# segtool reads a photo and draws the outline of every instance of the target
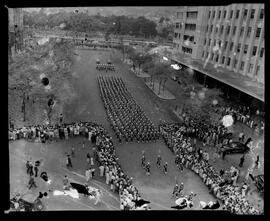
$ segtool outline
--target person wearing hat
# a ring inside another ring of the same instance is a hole
[[[161,166],[161,157],[162,156],[158,155],[156,164],[159,169]]]
[[[168,165],[166,161],[163,167],[164,169],[164,173],[167,174],[168,170]]]
[[[150,169],[151,165],[150,167],[150,162],[148,162],[145,167],[146,171],[146,175],[149,176],[150,174]]]
[[[176,197],[175,196],[177,197],[178,195],[179,187],[177,183],[176,184],[173,190],[172,197]]]
[[[142,168],[145,168],[146,163],[146,159],[144,154],[142,155],[141,164]]]

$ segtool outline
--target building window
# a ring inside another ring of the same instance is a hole
[[[183,38],[184,41],[188,40],[189,41],[193,42],[194,40],[194,36],[184,35]]]
[[[222,59],[222,64],[224,64],[225,60],[225,56],[223,56]]]
[[[231,10],[230,13],[230,19],[232,19],[233,15],[233,10]]]
[[[208,46],[210,46],[211,40],[210,38],[208,41]]]
[[[237,47],[237,52],[240,52],[241,48],[241,44],[239,43]]]
[[[219,32],[218,31],[218,27],[215,28],[215,33]]]
[[[179,32],[178,34],[178,38],[180,39],[181,38],[181,34]]]
[[[183,47],[182,45],[182,51],[185,53],[192,54],[192,49],[191,48]]]
[[[247,17],[248,9],[245,9],[244,12],[243,16],[243,20],[245,20]]]
[[[179,33],[175,33],[175,36],[173,37],[177,38],[178,34]]]
[[[215,61],[218,62],[219,56],[220,55],[217,55]]]
[[[255,56],[257,51],[257,46],[253,46],[252,55],[253,56]]]
[[[223,13],[223,18],[226,18],[226,12],[228,11],[224,10]]]
[[[261,66],[257,65],[255,73],[255,76],[257,76],[260,69],[260,67]]]
[[[237,10],[236,13],[236,17],[234,18],[238,19],[239,18],[240,10]]]
[[[187,12],[187,18],[197,19],[198,12],[196,10],[195,12],[193,11],[191,12]]]
[[[219,40],[218,45],[220,49],[221,47],[221,40]]]
[[[230,51],[234,50],[233,49],[233,47],[234,43],[232,41],[230,44]]]
[[[221,10],[219,10],[218,15],[218,19],[220,19],[221,15]]]
[[[213,25],[211,25],[210,29],[210,33],[212,33],[213,27]]]
[[[253,9],[251,10],[250,19],[253,19],[255,14],[255,9]]]
[[[236,58],[234,61],[234,68],[236,68],[237,62],[238,62]]]
[[[247,37],[250,37],[251,32],[252,28],[250,27],[248,27],[247,33]]]
[[[209,11],[209,20],[211,16],[211,11]]]
[[[244,32],[244,27],[242,26],[240,30],[240,37],[242,37]]]
[[[228,42],[226,41],[225,40],[224,49],[225,50],[226,50]]]
[[[233,27],[233,31],[232,35],[234,36],[236,32],[237,27],[235,26]]]
[[[229,56],[227,59],[227,66],[231,65],[230,64],[230,60],[231,60]]]
[[[230,31],[230,26],[227,26],[227,33],[226,31],[227,35],[229,35]]]
[[[214,54],[212,52],[211,56],[211,60],[213,60]]]
[[[244,45],[244,52],[243,50],[244,54],[247,54],[248,46],[249,45]]]
[[[256,38],[259,38],[260,36],[261,28],[257,28],[256,33]]]
[[[216,40],[215,38],[213,45],[215,46],[216,44]]]
[[[248,73],[251,73],[253,69],[254,64],[253,66],[253,64],[249,64]]]
[[[243,71],[245,63],[246,62],[241,61],[240,70]]]
[[[264,48],[261,48],[260,53],[260,57],[263,57],[264,53]]]
[[[222,24],[220,32],[221,36],[223,33],[223,28],[224,28]]]
[[[209,52],[208,53],[207,51],[206,56],[208,59]]]
[[[201,58],[202,57],[203,59],[204,55],[204,52],[203,50]]]
[[[191,30],[192,31],[196,30],[196,24],[190,24],[186,23],[185,26],[186,31],[187,30]]]
[[[213,18],[215,17],[215,11],[213,11],[212,19]]]
[[[204,45],[206,45],[206,37],[204,40]]]
[[[264,9],[261,9],[260,12],[259,18],[262,19],[264,18]]]

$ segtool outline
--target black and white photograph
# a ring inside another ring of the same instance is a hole
[[[9,208],[5,209],[6,214],[43,211],[118,211],[129,210],[172,211],[180,215],[186,212],[214,213],[223,212],[234,215],[264,215],[264,209],[265,71],[265,24],[264,3],[216,3],[212,5],[182,5],[180,0],[175,6],[111,6],[55,7],[12,7],[7,4],[4,9],[8,11],[8,135],[9,181]]]

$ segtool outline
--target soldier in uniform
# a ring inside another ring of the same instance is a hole
[[[145,167],[146,169],[146,175],[149,176],[150,174],[150,169],[151,165],[150,167],[150,162],[148,162]]]
[[[165,162],[164,167],[164,173],[167,174],[168,170],[168,166],[167,162]]]
[[[158,155],[156,165],[157,163],[157,167],[160,168],[161,166],[161,157],[162,156]]]

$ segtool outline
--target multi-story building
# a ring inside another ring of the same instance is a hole
[[[8,10],[9,20],[8,18],[9,24],[9,49],[11,53],[11,49],[14,45],[16,51],[22,50],[23,44],[23,13],[22,8],[9,8]]]
[[[257,81],[264,84],[264,60],[265,56],[264,33],[264,4],[230,4],[232,5],[222,6],[179,7],[176,16],[174,38],[174,48],[193,59],[197,59],[209,62],[217,66],[225,68],[230,71],[248,76]]]

